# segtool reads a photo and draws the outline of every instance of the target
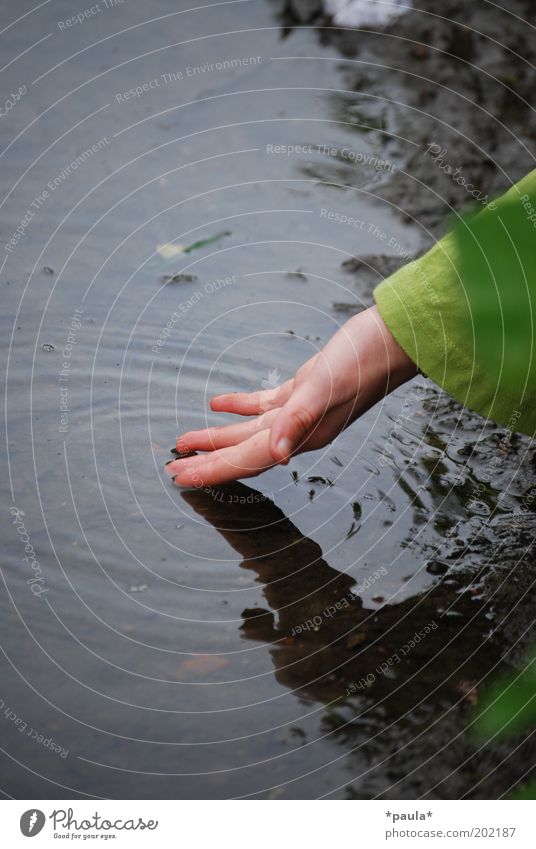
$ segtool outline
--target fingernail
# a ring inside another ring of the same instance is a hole
[[[165,473],[171,474],[172,472],[176,472],[178,466],[175,465],[179,461],[169,461],[174,464],[174,469],[173,470],[167,467],[170,464],[166,463],[164,469],[167,472]]]
[[[175,447],[169,452],[174,454],[180,459],[188,458],[189,457],[196,456],[198,452],[183,448]]]
[[[276,448],[278,455],[282,458],[288,458],[292,451],[292,444],[288,438],[283,438],[278,441]]]
[[[165,466],[169,465],[170,464],[175,461],[171,460],[166,461]]]

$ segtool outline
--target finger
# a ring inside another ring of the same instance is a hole
[[[212,398],[210,406],[213,411],[220,411],[233,413],[241,415],[258,415],[275,408],[282,406],[288,399],[292,391],[294,380],[290,379],[276,389],[256,391],[251,393],[233,393],[216,396]]]
[[[236,446],[226,447],[212,453],[175,461],[166,467],[166,471],[174,475],[174,484],[198,488],[225,483],[242,478],[254,476],[274,465],[274,461],[269,448],[269,430],[265,429]]]
[[[295,379],[291,378],[281,385],[272,390],[265,390],[248,393],[231,393],[214,396],[211,401],[211,410],[229,412],[241,415],[258,415],[273,409],[277,409],[287,402],[291,395],[294,388]],[[312,369],[318,357],[317,353],[301,366],[298,373],[303,380]]]
[[[276,409],[251,420],[220,427],[211,427],[185,433],[178,438],[176,444],[177,450],[181,452],[196,451],[212,451],[238,444],[263,429],[269,427],[277,414]]]

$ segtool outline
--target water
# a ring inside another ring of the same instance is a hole
[[[5,90],[26,90],[2,121],[2,338],[7,343],[7,463],[2,477],[6,508],[2,566],[2,792],[17,797],[226,798],[309,798],[435,795],[490,792],[479,784],[477,756],[463,735],[480,680],[502,662],[501,612],[513,603],[505,599],[499,552],[521,552],[516,564],[524,577],[525,537],[515,536],[507,527],[530,487],[527,439],[510,440],[501,463],[494,463],[504,432],[462,410],[421,377],[367,414],[336,442],[250,483],[210,492],[182,492],[172,487],[162,468],[179,432],[226,421],[207,410],[212,393],[274,385],[290,376],[345,320],[345,311],[370,305],[372,278],[380,279],[384,255],[412,255],[426,244],[420,230],[373,196],[410,155],[411,140],[393,146],[383,136],[397,128],[397,108],[366,94],[346,92],[341,59],[334,47],[320,46],[312,29],[282,31],[272,7],[259,0],[188,10],[188,3],[108,8],[67,28],[73,10],[65,1],[32,8],[8,3],[2,25],[29,13],[11,28],[6,53]],[[356,273],[341,264],[355,256],[371,258],[380,275]],[[395,658],[415,633],[426,632],[407,656]],[[164,257],[161,245],[196,246]],[[512,773],[506,770],[498,791],[506,790]],[[490,762],[507,750],[491,748]]]

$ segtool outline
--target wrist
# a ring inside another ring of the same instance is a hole
[[[359,326],[356,330],[360,338],[360,343],[359,347],[362,353],[361,363],[367,365],[374,375],[373,383],[380,394],[385,395],[412,378],[418,373],[418,368],[399,344],[385,323],[377,306],[375,305],[355,317],[355,322],[359,321]]]
[[[385,346],[388,390],[386,391],[391,391],[417,375],[418,371],[418,367],[399,344],[390,330],[384,321],[376,304],[371,309],[374,313]]]

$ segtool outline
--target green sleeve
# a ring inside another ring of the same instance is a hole
[[[469,221],[464,221],[423,256],[400,269],[375,289],[374,296],[382,318],[400,345],[421,370],[462,404],[515,431],[536,436],[536,359],[534,351],[536,312],[536,169]]]

